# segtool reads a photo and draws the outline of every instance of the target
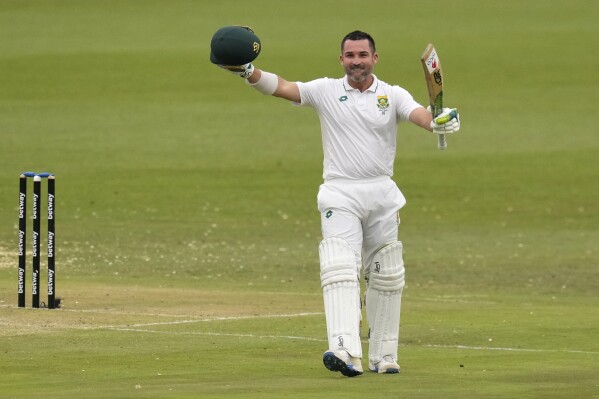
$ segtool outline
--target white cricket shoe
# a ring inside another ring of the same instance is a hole
[[[345,350],[328,351],[324,353],[323,362],[326,368],[332,371],[339,371],[343,375],[349,377],[357,376],[363,374],[363,370],[361,362],[361,358],[353,357]]]
[[[380,374],[395,374],[400,372],[400,367],[395,359],[389,355],[385,355],[381,361],[374,363],[369,362],[369,366],[368,366],[371,371],[376,372]]]

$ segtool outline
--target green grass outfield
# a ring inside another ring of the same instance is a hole
[[[584,0],[428,1],[266,1],[0,0],[0,398],[599,398],[599,143],[595,112],[599,101],[598,2]],[[448,150],[437,151],[435,137],[412,126],[399,126],[395,179],[409,200],[401,215],[408,285],[404,292],[399,376],[364,375],[350,380],[325,369],[320,358],[327,345],[316,251],[321,235],[315,195],[321,182],[322,154],[318,120],[313,111],[263,96],[208,62],[209,42],[214,30],[227,24],[250,24],[262,39],[263,51],[256,65],[295,81],[342,75],[338,59],[340,37],[357,28],[374,35],[381,58],[374,72],[383,80],[406,87],[421,103],[427,99],[419,58],[427,43],[434,42],[441,56],[447,84],[446,102],[460,108],[463,131],[448,139]],[[63,310],[16,309],[18,174],[28,170],[54,172],[57,177],[57,293],[63,300]]]

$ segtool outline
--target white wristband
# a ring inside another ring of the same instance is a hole
[[[260,92],[265,95],[272,95],[276,91],[278,84],[278,76],[275,74],[263,71],[262,70],[260,79],[255,83],[251,83],[246,80],[247,83]]]

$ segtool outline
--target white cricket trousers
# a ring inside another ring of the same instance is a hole
[[[326,180],[320,187],[317,198],[318,208],[321,214],[321,223],[323,239],[334,237],[340,237],[347,241],[355,252],[357,259],[361,259],[361,263],[364,267],[368,267],[375,252],[382,246],[398,240],[399,210],[405,205],[406,200],[394,181],[387,175],[378,177],[358,180],[341,178]]]

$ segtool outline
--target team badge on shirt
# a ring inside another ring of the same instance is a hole
[[[382,113],[384,115],[386,111],[387,111],[389,107],[389,103],[387,95],[382,95],[384,96],[377,96],[377,106],[378,108]]]

